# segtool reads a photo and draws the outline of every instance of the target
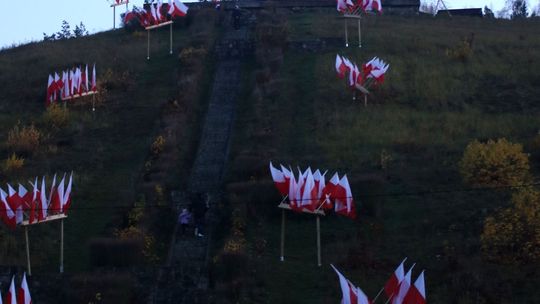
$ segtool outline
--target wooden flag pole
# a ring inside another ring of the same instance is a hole
[[[384,290],[384,288],[383,286],[376,296],[372,301],[371,303],[373,303],[371,304],[375,303],[378,298]]]
[[[61,236],[60,245],[60,273],[63,273],[64,271],[64,219],[61,219],[60,223],[61,229],[61,233],[60,231]]]
[[[150,30],[147,30],[147,60],[150,60]]]
[[[361,39],[361,19],[359,16],[358,21],[358,28],[359,44],[359,48],[363,47],[362,46]]]
[[[348,23],[346,17],[345,19],[345,23],[344,21],[345,27],[345,46],[348,47]]]
[[[173,27],[171,22],[170,27],[170,54],[172,55],[173,53],[172,49],[173,39]]]
[[[29,276],[31,276],[31,268],[30,257],[29,244],[28,227],[29,226],[25,226],[25,231],[26,247],[27,265],[27,271]]]
[[[285,209],[282,209],[282,216],[281,235],[281,252],[280,261],[283,262],[284,260],[284,251],[285,233]]]
[[[320,217],[318,214],[316,217],[316,221],[317,239],[317,258],[319,268],[321,265],[322,267],[321,258],[321,250],[320,231]]]

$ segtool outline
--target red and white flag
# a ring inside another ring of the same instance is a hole
[[[336,172],[324,187],[322,191],[322,193],[321,197],[324,201],[323,209],[328,210],[329,210],[333,209],[334,205],[334,200],[336,188],[339,183],[339,176],[337,172]]]
[[[418,277],[415,282],[413,286],[411,286],[404,299],[403,303],[406,304],[425,304],[426,302],[426,296],[424,278],[424,271],[422,271],[422,272]]]
[[[404,277],[404,263],[407,259],[406,257],[397,268],[386,283],[384,287],[385,294],[386,294],[389,299],[393,298],[393,297],[397,296],[399,289],[399,285],[403,279]]]
[[[150,5],[150,10],[152,19],[152,23],[155,24],[159,24],[160,20],[160,19],[157,14],[156,9],[153,3],[151,4]]]
[[[98,91],[97,90],[96,72],[96,67],[94,63],[93,67],[92,78],[92,85],[91,90],[94,92]]]
[[[314,211],[318,204],[318,196],[317,198],[318,189],[316,188],[314,178],[310,168],[308,168],[307,176],[306,176],[302,194],[302,200],[301,207],[311,211]]]
[[[39,189],[38,178],[36,177],[34,183],[31,183],[33,187],[32,199],[30,201],[29,222],[29,224],[30,224],[34,223],[39,216],[38,217],[37,211],[40,207],[41,206],[37,206],[39,201],[40,193]]]
[[[403,301],[410,288],[411,284],[411,280],[412,270],[414,268],[415,264],[413,264],[409,270],[405,275],[403,279],[400,283],[398,292],[396,296],[392,298],[392,304],[403,304]]]
[[[356,214],[355,205],[351,189],[346,175],[344,175],[339,182],[336,188],[335,193],[336,194],[334,202],[334,209],[337,214],[343,215],[352,219],[356,219]]]
[[[288,196],[289,200],[289,204],[292,210],[297,210],[299,209],[297,203],[298,203],[297,194],[297,189],[296,191],[297,184],[294,174],[291,174],[291,176],[289,182],[289,194]]]
[[[0,215],[5,224],[12,229],[16,229],[16,216],[14,212],[7,202],[7,195],[1,188],[0,191],[0,200],[1,206],[2,206],[0,211],[1,213]]]
[[[51,199],[49,205],[49,211],[52,213],[61,213],[62,211],[63,202],[64,196],[64,187],[65,173],[59,185],[55,188],[54,186],[54,182],[53,180],[53,185],[51,189]]]
[[[25,274],[24,272],[23,277],[21,284],[21,287],[19,288],[18,301],[19,304],[31,304],[32,302],[30,293],[26,278],[26,272]]]
[[[346,11],[348,7],[347,8],[347,4],[345,0],[337,0],[337,4],[336,9],[338,12],[342,13]]]
[[[52,99],[53,93],[55,89],[55,84],[54,79],[52,75],[49,75],[47,89],[46,101],[46,105],[49,105]]]
[[[6,197],[8,203],[15,214],[16,218],[16,224],[18,224],[22,223],[23,219],[23,201],[21,197],[19,197],[18,192],[9,184],[7,184],[8,188],[8,194],[7,199]]]
[[[46,192],[45,177],[42,178],[41,188],[39,192],[39,196],[37,200],[38,208],[38,221],[41,221],[47,218],[48,212],[48,202],[46,194]]]
[[[344,78],[346,74],[349,69],[344,60],[345,59],[343,56],[343,59],[340,55],[336,55],[336,60],[335,65],[336,71],[338,75],[339,78]]]
[[[171,14],[171,18],[180,17],[182,17],[186,15],[189,9],[185,4],[178,0],[174,0],[174,2],[171,6],[171,2],[169,0],[169,10],[168,12],[170,16]]]
[[[62,211],[65,215],[71,204],[71,192],[72,188],[73,172],[70,175],[69,181],[65,191],[64,196],[62,202]]]
[[[272,165],[271,161],[269,165],[270,166],[270,170],[272,178],[276,187],[280,193],[284,196],[288,195],[288,186],[289,186],[282,171],[279,170]]]
[[[13,276],[12,279],[6,298],[6,304],[17,304],[17,296],[15,286],[15,281],[14,283],[15,276]]]
[[[368,298],[366,294],[358,287],[356,287],[348,280],[332,265],[331,266],[337,274],[339,278],[342,293],[342,297],[341,304],[371,304],[371,302]]]
[[[64,83],[62,78],[55,72],[55,80],[56,90],[60,91],[60,93],[61,93],[64,87]]]

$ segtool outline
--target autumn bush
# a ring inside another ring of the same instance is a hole
[[[540,260],[540,193],[536,190],[525,188],[513,194],[512,199],[512,206],[501,210],[494,215],[486,218],[482,235],[481,234],[482,251],[485,257],[489,260],[501,263],[523,263],[536,262]]]
[[[160,135],[154,141],[151,146],[151,151],[153,155],[153,156],[157,157],[164,149],[165,143],[166,141],[164,137]]]
[[[503,138],[495,141],[490,139],[486,143],[482,143],[477,140],[469,143],[459,164],[461,174],[465,182],[473,186],[511,186],[520,185],[526,183],[531,179],[529,171],[529,158],[527,154],[523,152],[523,148],[521,144],[514,144]]]
[[[13,129],[9,131],[7,140],[6,144],[8,148],[14,152],[25,153],[32,153],[36,151],[39,146],[42,135],[40,131],[33,125],[21,127],[18,123]]]
[[[24,158],[20,157],[19,157],[14,153],[4,161],[3,168],[4,172],[9,173],[15,172],[16,171],[22,168],[24,164]]]
[[[70,121],[70,117],[68,109],[55,103],[56,104],[51,104],[43,115],[43,120],[46,125],[55,128],[59,129],[67,127]]]

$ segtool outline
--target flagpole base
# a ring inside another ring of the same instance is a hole
[[[282,262],[284,262],[284,258],[282,255],[280,258],[281,263]]]
[[[347,48],[349,46],[347,42],[345,45]]]

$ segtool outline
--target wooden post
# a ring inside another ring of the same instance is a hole
[[[30,257],[29,244],[28,227],[29,226],[25,226],[25,232],[26,246],[27,264],[27,271],[29,276],[31,276],[31,268]]]
[[[284,247],[285,229],[285,211],[286,210],[282,209],[282,218],[281,235],[281,252],[280,261],[283,262],[284,260]]]
[[[115,15],[116,17],[115,10],[116,6],[113,6],[113,29],[115,29],[115,24],[116,26],[115,19]]]
[[[348,47],[348,27],[347,18],[345,18],[345,23],[344,21],[345,27],[345,40],[346,44],[345,42],[346,47]]]
[[[170,27],[170,54],[172,55],[173,53],[172,49],[173,39],[173,27],[171,22]]]
[[[367,96],[368,95],[364,94],[364,106],[367,107]]]
[[[147,30],[147,35],[148,33],[147,38],[147,60],[151,59],[150,58],[150,30]]]
[[[321,250],[320,231],[320,217],[318,214],[316,217],[317,241],[317,259],[319,268],[321,265],[322,267],[321,258]]]
[[[60,250],[60,273],[63,273],[64,271],[64,219],[61,219],[61,231]]]
[[[358,18],[358,28],[359,44],[359,48],[363,47],[362,46],[361,39],[361,18]]]

